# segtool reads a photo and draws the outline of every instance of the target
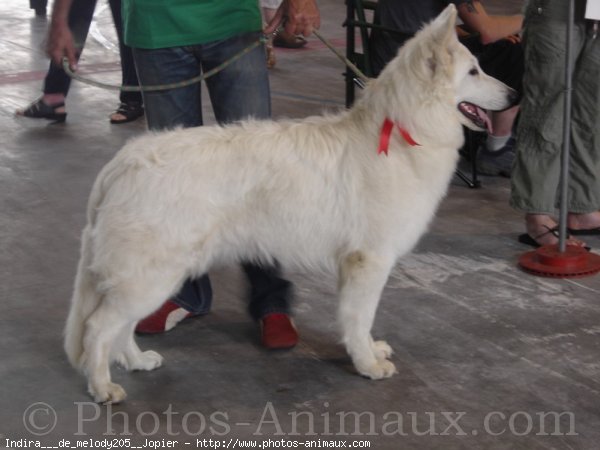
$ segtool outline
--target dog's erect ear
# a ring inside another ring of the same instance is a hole
[[[445,8],[431,24],[435,38],[439,43],[447,45],[451,42],[457,40],[456,33],[456,27],[457,11],[455,5],[451,3]]]
[[[451,49],[458,41],[456,31],[456,22],[457,14],[456,7],[451,2],[428,26],[433,45],[431,57],[427,58],[427,65],[433,77],[440,75],[444,76],[448,74],[448,70],[444,70],[441,74],[438,67],[447,68],[451,67]]]

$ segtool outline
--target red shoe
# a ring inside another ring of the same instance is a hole
[[[167,300],[159,309],[147,317],[138,322],[135,331],[142,334],[153,334],[166,332],[174,328],[178,323],[187,318],[199,315],[188,311],[170,300]]]
[[[261,342],[264,347],[270,349],[286,349],[294,347],[298,342],[298,334],[296,329],[289,316],[283,313],[273,313],[267,315],[260,320],[261,328]]]

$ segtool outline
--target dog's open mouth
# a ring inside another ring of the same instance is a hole
[[[459,111],[466,117],[476,126],[491,133],[492,129],[491,122],[486,112],[479,107],[471,103],[467,102],[461,102],[458,106]]]

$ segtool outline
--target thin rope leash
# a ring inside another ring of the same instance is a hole
[[[332,44],[320,34],[317,30],[313,30],[313,34],[334,53],[337,57],[357,75],[362,81],[366,83],[370,78],[368,77],[354,64],[344,55],[334,48]]]
[[[100,82],[80,75],[72,71],[66,58],[63,58],[63,69],[71,78],[89,85],[104,89],[121,91],[126,92],[134,92],[145,91],[145,92],[166,90],[185,87],[205,80],[215,75],[260,45],[267,41],[264,36],[259,39],[214,68],[193,78],[179,82],[158,85],[142,86],[122,86]]]
[[[107,90],[111,90],[127,92],[134,92],[145,91],[145,92],[166,90],[184,87],[203,81],[215,75],[260,45],[266,43],[268,39],[265,35],[216,67],[208,71],[193,78],[179,82],[166,84],[145,86],[123,86],[100,82],[83,76],[77,73],[72,71],[66,58],[64,58],[62,63],[64,71],[72,78],[83,83]],[[317,31],[313,29],[313,33],[324,44],[347,66],[364,82],[370,79],[344,55],[334,48],[332,44]]]

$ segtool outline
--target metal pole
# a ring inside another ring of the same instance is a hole
[[[568,9],[568,21],[566,31],[565,77],[565,90],[563,122],[563,143],[561,163],[560,187],[559,236],[559,251],[563,254],[566,250],[567,225],[568,207],[568,192],[569,170],[571,127],[571,113],[572,81],[573,63],[571,55],[572,47],[572,39],[574,19],[574,0],[569,0]]]

